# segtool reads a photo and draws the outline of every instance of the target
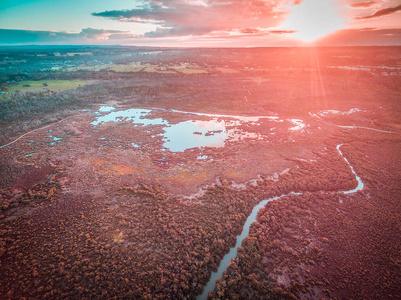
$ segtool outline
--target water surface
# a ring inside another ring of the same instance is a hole
[[[256,221],[258,211],[265,206],[268,202],[276,200],[280,198],[285,197],[292,195],[297,195],[308,194],[308,192],[302,193],[294,192],[290,192],[289,194],[273,197],[262,201],[254,207],[251,213],[248,217],[243,227],[242,233],[237,237],[236,241],[236,245],[230,249],[229,253],[226,254],[221,261],[217,272],[212,272],[211,277],[209,281],[205,287],[202,294],[197,297],[197,300],[202,300],[207,299],[209,292],[213,292],[215,288],[215,284],[217,279],[221,279],[223,275],[224,271],[226,271],[230,263],[233,258],[237,257],[237,252],[239,247],[241,247],[243,241],[249,234],[249,230],[252,223]],[[348,161],[344,156],[340,149],[343,144],[339,144],[336,148],[340,154],[349,166],[352,172],[355,176],[358,182],[357,187],[351,190],[347,191],[340,191],[337,193],[350,194],[362,190],[364,186],[362,180],[358,177],[353,168]]]

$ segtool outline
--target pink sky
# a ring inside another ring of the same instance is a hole
[[[180,0],[133,0],[122,5],[115,1],[116,9],[112,9],[112,5],[85,7],[91,12],[80,18],[79,28],[69,29],[67,7],[59,19],[60,24],[65,20],[64,30],[54,30],[58,22],[40,23],[33,15],[31,21],[38,29],[29,25],[30,19],[25,20],[26,28],[15,28],[11,17],[0,23],[0,37],[4,44],[11,39],[10,43],[79,44],[120,44],[166,46],[284,46],[317,44],[322,45],[401,45],[401,0],[362,1],[354,0]],[[57,14],[57,8],[54,8],[52,13]],[[38,5],[44,2],[37,0]]]

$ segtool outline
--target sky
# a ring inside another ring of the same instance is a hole
[[[63,44],[161,46],[184,47],[242,47],[320,45],[401,45],[401,0],[215,0],[63,0],[0,0],[0,45],[49,44],[58,45]]]

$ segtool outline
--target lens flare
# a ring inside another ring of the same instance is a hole
[[[330,0],[303,0],[301,3],[290,8],[291,12],[288,18],[281,27],[296,31],[293,35],[294,37],[304,41],[313,41],[321,37],[344,27],[344,21],[342,18],[338,8],[335,4],[336,1]]]

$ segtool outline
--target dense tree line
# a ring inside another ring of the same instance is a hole
[[[301,167],[308,172],[291,171],[284,175],[276,182],[263,176],[255,185],[250,184],[244,189],[234,188],[228,180],[221,179],[219,184],[209,187],[204,194],[189,202],[167,194],[157,186],[144,184],[138,187],[123,186],[111,190],[102,198],[91,198],[83,193],[79,196],[57,193],[61,187],[56,181],[45,186],[38,184],[22,195],[3,199],[2,224],[4,230],[1,237],[4,246],[1,261],[0,295],[7,299],[23,297],[34,299],[53,298],[92,298],[105,299],[116,298],[161,299],[194,298],[201,293],[212,271],[216,271],[221,259],[235,243],[235,237],[240,234],[243,225],[253,206],[263,199],[292,191],[295,187],[293,183],[298,181],[297,190],[323,188],[327,190],[345,189],[354,184],[347,165],[341,164],[341,157],[322,152],[315,167],[312,161]],[[241,274],[235,277],[247,279],[251,288],[246,295],[253,296],[261,285],[258,273],[264,268],[262,256],[258,251],[264,247],[255,244],[257,235],[253,234],[244,241],[245,247],[251,247],[251,253],[240,250],[237,265],[251,272],[245,277]],[[277,224],[277,241],[272,241],[274,256],[280,248],[280,238],[291,224],[277,222],[280,212],[288,214],[289,204],[277,205],[277,215],[270,217],[266,215],[266,224]],[[325,256],[319,251],[311,249],[294,255],[292,248],[284,248],[289,260],[297,257],[306,261],[321,261]],[[320,177],[318,181],[310,180],[323,170],[328,171],[334,164],[337,171],[327,172],[328,178]],[[25,207],[31,209],[31,213],[18,215],[17,211]],[[319,181],[326,181],[334,184],[321,187]],[[239,292],[232,279],[229,285]],[[340,172],[342,181],[335,181]],[[252,265],[257,260],[256,267]]]
[[[401,191],[397,186],[399,179],[399,161],[400,151],[393,147],[399,142],[399,137],[377,134],[373,137],[366,134],[359,134],[351,144],[344,145],[343,151],[365,183],[364,191],[347,196],[337,193],[309,193],[298,196],[290,196],[267,204],[258,214],[258,221],[252,224],[249,237],[244,240],[237,257],[230,265],[222,280],[217,283],[215,292],[208,298],[213,299],[273,299],[330,298],[334,299],[353,298],[373,299],[382,298],[397,298],[399,294],[400,280],[397,259],[400,248],[398,241],[401,237],[401,233],[398,229],[400,209],[398,201]],[[365,159],[368,153],[369,160]]]

